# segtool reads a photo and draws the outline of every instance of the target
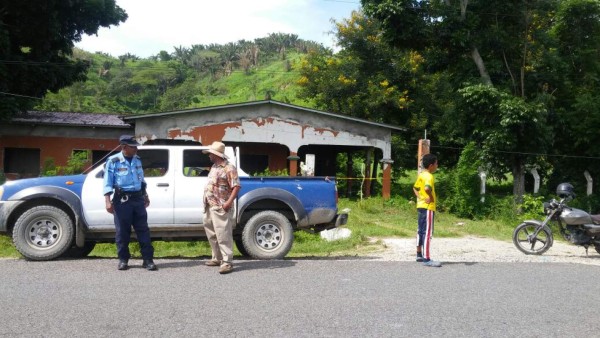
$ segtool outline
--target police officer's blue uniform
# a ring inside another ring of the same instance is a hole
[[[104,195],[110,194],[114,191],[112,202],[114,210],[114,218],[116,233],[115,239],[117,248],[118,257],[120,261],[126,263],[130,258],[129,244],[131,237],[131,228],[132,224],[136,233],[145,267],[147,262],[151,262],[154,270],[153,256],[154,250],[151,241],[150,232],[147,221],[147,215],[144,196],[145,192],[145,184],[142,164],[139,156],[135,155],[130,159],[125,158],[123,151],[108,158],[105,166],[104,185],[103,191]]]

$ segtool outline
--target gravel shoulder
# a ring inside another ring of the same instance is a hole
[[[551,263],[570,263],[594,265],[600,266],[600,256],[593,247],[589,248],[587,257],[585,248],[556,241],[550,249],[543,255],[525,255],[515,248],[513,243],[486,238],[472,237],[462,238],[433,238],[431,244],[431,258],[445,263],[460,262],[528,262]],[[389,238],[380,240],[385,249],[374,254],[376,260],[397,261],[415,261],[415,239],[399,238]]]

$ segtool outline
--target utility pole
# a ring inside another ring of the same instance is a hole
[[[430,153],[430,140],[427,139],[427,132],[425,129],[424,139],[419,140],[418,147],[418,160],[417,167],[418,173],[421,173],[422,169],[422,160],[423,156]]]

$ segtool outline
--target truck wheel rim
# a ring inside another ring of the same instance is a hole
[[[54,221],[50,219],[41,218],[43,219],[38,219],[31,222],[27,229],[27,239],[30,245],[39,248],[46,248],[50,247],[56,243],[60,237],[60,228],[58,224]]]
[[[272,250],[276,248],[280,244],[282,240],[282,234],[280,230],[276,225],[272,224],[263,224],[257,229],[256,234],[256,241],[259,246],[263,249],[268,250]]]

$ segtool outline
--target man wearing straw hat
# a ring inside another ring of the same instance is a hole
[[[203,153],[208,153],[210,159],[213,164],[208,176],[208,182],[205,187],[204,196],[204,227],[212,252],[212,259],[204,264],[210,266],[219,266],[219,274],[226,274],[233,271],[233,237],[232,233],[235,222],[234,206],[237,195],[241,187],[236,167],[233,164],[229,163],[225,154],[225,146],[222,142],[214,141],[208,150],[204,150]]]

